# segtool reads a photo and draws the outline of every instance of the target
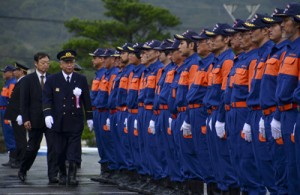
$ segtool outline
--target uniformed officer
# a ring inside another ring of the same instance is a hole
[[[180,41],[178,48],[181,55],[185,58],[183,64],[177,68],[174,77],[174,79],[171,85],[172,91],[170,95],[170,98],[174,99],[174,107],[177,113],[177,118],[173,120],[174,126],[172,124],[172,133],[174,133],[175,141],[179,146],[179,158],[181,161],[181,174],[183,178],[186,182],[188,186],[188,190],[194,193],[203,193],[203,178],[201,174],[196,167],[198,163],[197,159],[196,154],[195,146],[193,142],[191,128],[189,121],[187,121],[187,114],[189,111],[188,103],[186,97],[188,90],[191,85],[199,66],[199,57],[197,53],[197,45],[196,40],[191,37],[197,35],[197,33],[190,30],[188,30],[181,34],[175,34],[174,38]]]
[[[74,73],[74,68],[76,52],[72,50],[63,50],[57,54],[57,59],[59,60],[62,71],[53,75],[48,78],[43,90],[43,108],[46,126],[50,129],[54,131],[56,152],[58,153],[58,160],[60,172],[59,183],[62,185],[68,184],[69,185],[76,185],[79,183],[76,179],[77,171],[77,167],[76,163],[80,163],[81,159],[81,137],[84,125],[84,117],[83,108],[85,111],[85,116],[86,116],[89,129],[93,129],[92,111],[88,85],[86,78],[78,73]],[[68,175],[67,174],[65,163],[67,160],[69,164]]]
[[[274,114],[279,115],[279,110],[277,109],[276,94],[276,89],[278,72],[284,58],[286,52],[287,46],[290,42],[287,38],[282,36],[283,32],[281,26],[282,18],[275,15],[283,14],[284,10],[276,8],[273,13],[271,17],[265,17],[261,20],[265,23],[272,25],[269,28],[269,37],[275,44],[271,51],[270,56],[266,62],[266,67],[264,73],[262,77],[260,93],[260,103],[263,108],[263,115],[259,123],[259,142],[267,142],[268,153],[271,154],[273,170],[275,172],[267,172],[264,169],[263,173],[268,177],[273,177],[268,179],[270,181],[275,180],[275,189],[273,189],[273,193],[284,194],[288,194],[287,187],[287,181],[286,174],[285,163],[286,156],[284,151],[284,147],[282,143],[277,143],[272,137],[270,124],[274,116]]]
[[[299,169],[297,173],[297,168],[299,168],[299,162],[296,161],[296,152],[298,149],[291,136],[293,133],[293,129],[297,130],[294,125],[299,115],[296,108],[299,103],[299,89],[298,85],[299,81],[299,74],[300,38],[299,24],[299,20],[295,20],[296,16],[300,14],[300,3],[289,3],[282,14],[278,15],[283,18],[281,25],[283,32],[283,36],[290,40],[291,42],[287,47],[287,51],[284,60],[280,67],[277,81],[276,96],[278,108],[280,112],[280,115],[274,115],[271,125],[272,136],[277,141],[283,141],[286,157],[286,164],[288,187],[288,194],[298,194],[300,190],[299,180],[300,176]],[[298,131],[295,134],[296,138],[295,143],[299,142],[297,137],[299,136]]]
[[[16,159],[16,145],[12,127],[10,126],[9,121],[4,119],[4,117],[9,98],[10,98],[12,92],[16,82],[16,80],[13,75],[13,72],[14,68],[12,65],[8,65],[3,69],[0,71],[3,72],[3,77],[5,81],[5,83],[3,87],[2,88],[0,99],[0,112],[1,122],[6,149],[9,153],[9,159],[7,163],[1,164],[4,166],[11,166],[12,163],[15,163]]]
[[[247,105],[251,110],[247,118],[247,122],[250,126],[245,126],[246,129],[250,127],[252,140],[250,140],[252,143],[258,171],[262,180],[262,184],[272,193],[276,193],[275,185],[275,181],[273,176],[274,170],[272,165],[271,156],[270,152],[268,151],[269,143],[267,142],[261,142],[259,139],[259,122],[262,116],[262,110],[269,108],[268,103],[261,104],[260,99],[260,92],[265,93],[268,89],[272,90],[269,85],[266,90],[261,88],[262,77],[266,66],[266,62],[270,54],[272,48],[274,44],[269,38],[269,32],[268,28],[270,25],[263,22],[262,19],[267,16],[260,14],[256,14],[250,21],[245,23],[245,26],[250,29],[250,34],[252,42],[258,46],[258,52],[257,61],[252,71],[254,71],[252,76],[250,80],[250,89],[249,94],[247,98]],[[266,96],[263,93],[262,96]]]
[[[208,128],[211,129],[207,131],[208,145],[209,150],[212,160],[215,177],[219,188],[226,193],[232,189],[238,187],[237,178],[236,173],[232,165],[229,154],[228,142],[227,137],[225,116],[226,112],[225,110],[224,93],[226,88],[228,76],[233,65],[234,54],[231,48],[229,48],[230,37],[232,32],[231,26],[223,23],[219,23],[215,25],[214,29],[205,31],[207,36],[210,36],[211,49],[215,56],[213,63],[213,68],[211,72],[211,79],[209,83],[210,88],[205,95],[204,101],[209,110],[210,115],[208,119]]]
[[[21,161],[26,151],[27,143],[26,129],[25,129],[20,111],[20,84],[22,80],[22,79],[27,73],[28,67],[19,63],[16,62],[13,74],[17,80],[9,101],[6,112],[5,113],[5,119],[6,119],[10,120],[13,128],[13,131],[16,143],[16,161],[11,163],[11,167],[14,168],[19,168],[20,166]]]

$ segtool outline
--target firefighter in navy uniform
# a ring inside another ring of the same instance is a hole
[[[54,131],[55,141],[55,148],[58,154],[58,162],[60,173],[59,180],[59,184],[77,185],[76,174],[77,167],[76,163],[80,163],[81,159],[81,137],[84,126],[84,117],[83,108],[84,108],[88,126],[91,130],[93,128],[92,111],[88,85],[86,78],[79,74],[74,72],[74,68],[76,52],[72,50],[65,50],[58,53],[57,56],[59,60],[62,71],[50,76],[45,84],[43,91],[43,108],[46,126]],[[65,162],[67,160],[69,164],[68,176],[67,178]]]

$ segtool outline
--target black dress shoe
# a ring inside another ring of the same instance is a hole
[[[67,184],[67,180],[66,176],[60,176],[59,179],[58,183],[60,184],[58,185],[66,185]]]
[[[59,183],[59,180],[55,177],[51,177],[53,178],[49,178],[49,184],[54,184]]]
[[[18,177],[23,183],[26,179],[26,173],[20,172],[19,170],[18,175]]]

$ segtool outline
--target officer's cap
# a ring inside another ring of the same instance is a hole
[[[198,35],[197,34],[197,33],[193,31],[189,30],[185,31],[183,34],[179,35],[181,34],[175,34],[174,37],[175,39],[180,40],[185,40],[194,41],[196,40],[191,37]]]
[[[163,51],[168,50],[168,46],[169,47],[173,44],[174,40],[170,39],[165,39],[165,40],[161,42],[160,46],[153,48],[160,51]]]
[[[298,23],[300,23],[300,15],[295,15],[294,18],[294,20]]]
[[[75,51],[70,49],[66,49],[68,50],[64,50],[58,53],[57,55],[57,59],[60,60],[66,61],[75,59],[76,55],[77,55]]]
[[[95,57],[99,57],[104,54],[105,50],[101,48],[97,48],[93,53],[89,53],[89,55]]]
[[[217,23],[212,30],[206,30],[205,33],[207,36],[212,37],[219,35],[228,36],[229,36],[236,32],[229,24],[223,23]]]
[[[276,15],[276,16],[283,17],[292,17],[298,15],[300,15],[300,3],[290,3],[288,4],[287,4],[285,9],[284,9],[283,13],[277,14]]]
[[[282,9],[276,8],[273,12],[271,16],[272,17],[267,17],[267,16],[263,18],[262,19],[263,22],[269,24],[281,23],[282,21],[282,17],[279,17],[279,15],[283,14],[284,10],[285,9]]]
[[[80,72],[79,71],[83,70],[83,69],[80,65],[76,63],[74,66],[74,71]]]
[[[145,50],[149,50],[154,49],[155,51],[155,48],[159,47],[161,43],[160,41],[156,40],[150,40],[152,41],[148,41],[143,44],[142,49]]]
[[[199,34],[192,36],[192,39],[199,40],[209,39],[210,38],[206,35],[205,31],[209,29],[203,29]]]
[[[248,31],[249,30],[247,27],[246,29],[244,25],[243,25],[245,21],[244,21],[240,19],[236,19],[233,24],[232,27],[236,32]]]
[[[259,14],[255,14],[255,16],[249,21],[247,21],[244,23],[243,24],[245,27],[251,30],[254,30],[269,27],[271,26],[270,23],[267,23],[263,22],[263,18],[269,18],[269,16],[267,15]]]
[[[129,51],[128,47],[132,47],[134,45],[131,43],[126,43],[122,46],[118,46],[116,49],[121,52],[130,52],[130,49]]]
[[[17,62],[15,62],[15,70],[19,69],[25,71],[25,72],[30,68],[25,65],[23,65]]]

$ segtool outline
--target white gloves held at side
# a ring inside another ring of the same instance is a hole
[[[23,123],[22,116],[20,115],[18,115],[16,119],[18,125],[21,126]]]
[[[282,137],[281,130],[281,125],[280,121],[277,120],[273,118],[271,122],[271,130],[272,136],[275,140],[280,138]]]
[[[53,118],[52,116],[46,116],[45,119],[45,123],[47,128],[50,129],[52,128],[52,124],[54,123]]]
[[[242,132],[245,136],[245,141],[251,142],[252,140],[251,126],[249,124],[245,123],[243,128]]]
[[[155,133],[155,121],[151,120],[150,119],[148,130],[148,132],[154,135]]]
[[[93,121],[94,120],[91,119],[87,120],[87,125],[90,131],[94,130],[93,129]]]
[[[215,127],[217,136],[220,138],[224,138],[225,136],[225,122],[216,121]]]
[[[192,135],[191,126],[192,125],[188,124],[185,120],[182,125],[180,130],[183,131],[183,136],[188,136]]]

